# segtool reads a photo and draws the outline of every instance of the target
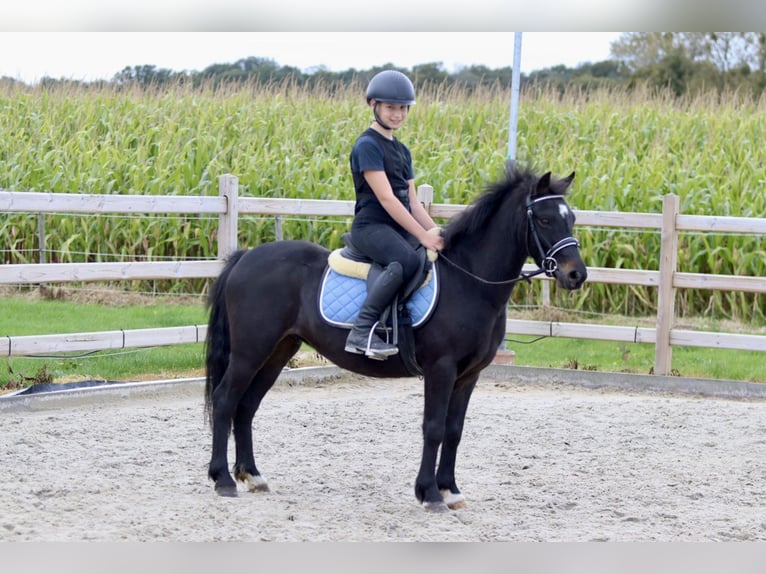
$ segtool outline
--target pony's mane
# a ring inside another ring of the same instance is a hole
[[[522,214],[526,203],[526,198],[534,194],[540,177],[530,168],[521,168],[509,165],[506,169],[504,179],[488,184],[483,193],[479,196],[464,210],[452,219],[446,227],[444,235],[446,247],[463,236],[472,235],[485,229],[490,219],[496,216],[506,204],[513,202],[512,212]]]

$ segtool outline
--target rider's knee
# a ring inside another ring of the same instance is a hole
[[[398,261],[394,261],[389,264],[386,268],[386,272],[392,277],[400,280],[404,278],[404,270],[402,264]]]

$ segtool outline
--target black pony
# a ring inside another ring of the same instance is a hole
[[[563,197],[575,176],[554,180],[549,172],[539,177],[530,170],[507,167],[505,180],[492,184],[473,204],[450,221],[444,230],[445,247],[437,262],[439,301],[429,319],[415,331],[415,355],[424,379],[423,451],[414,493],[425,508],[438,511],[462,506],[464,499],[455,481],[455,462],[469,399],[482,370],[490,364],[504,337],[507,303],[527,257],[532,257],[542,273],[555,278],[560,286],[570,290],[580,288],[588,275],[572,232],[575,217]],[[237,496],[236,482],[228,470],[227,447],[232,425],[237,453],[232,474],[251,491],[269,490],[254,461],[251,423],[261,401],[304,341],[340,368],[368,376],[389,378],[412,376],[399,355],[380,361],[343,351],[348,330],[328,324],[319,314],[318,291],[328,262],[329,250],[306,241],[279,241],[232,253],[209,295],[210,313],[206,344],[206,406],[212,428],[212,454],[208,472],[219,495]]]

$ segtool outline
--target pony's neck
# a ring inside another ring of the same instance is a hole
[[[507,300],[514,285],[511,281],[520,276],[524,263],[529,255],[527,241],[527,224],[525,212],[516,212],[510,218],[493,217],[481,231],[467,236],[463,236],[445,251],[445,255],[475,276],[492,283],[488,284],[472,278],[477,287],[486,288],[499,292],[501,299]],[[511,209],[510,205],[505,208]]]

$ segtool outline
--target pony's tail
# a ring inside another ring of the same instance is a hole
[[[230,349],[230,343],[229,324],[225,296],[225,287],[229,276],[233,268],[244,254],[245,250],[237,250],[227,257],[224,268],[214,283],[208,296],[207,305],[209,309],[209,317],[205,345],[206,384],[205,389],[205,414],[212,426],[212,400],[214,390],[220,383],[228,366]]]

